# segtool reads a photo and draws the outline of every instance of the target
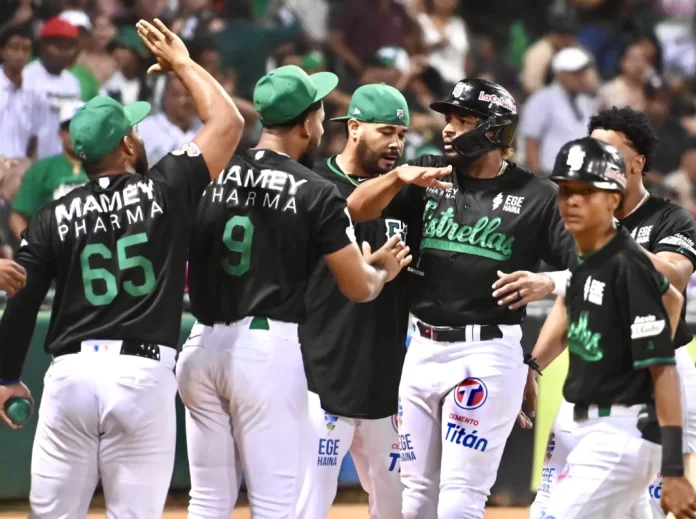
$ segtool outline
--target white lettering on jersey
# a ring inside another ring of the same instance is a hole
[[[69,205],[59,204],[54,208],[60,241],[64,241],[71,231],[77,237],[88,232],[95,234],[109,229],[120,229],[122,225],[129,225],[149,219],[153,219],[164,213],[162,207],[155,201],[153,180],[147,180],[128,185],[121,191],[115,191],[110,193],[88,194],[83,198],[77,197],[72,199]],[[88,222],[85,218],[90,215],[94,216],[94,212],[97,215]]]
[[[675,235],[664,238],[657,243],[671,245],[680,249],[684,249],[688,250],[691,254],[696,255],[696,249],[694,249],[694,241],[681,234],[675,234]]]
[[[347,207],[344,210],[344,211],[348,219],[349,224],[347,228],[346,229],[346,233],[348,237],[351,242],[356,243],[356,236],[355,231],[349,211]]]
[[[524,197],[522,197],[511,195],[507,195],[505,202],[503,206],[503,211],[512,213],[516,214],[520,214]]]
[[[442,196],[444,195],[446,199],[454,199],[456,194],[460,190],[457,188],[449,188],[445,190],[439,188],[433,187],[429,187],[425,190],[430,194],[438,196]]]
[[[592,278],[593,277],[589,276],[586,281],[584,287],[584,300],[597,305],[601,306],[603,302],[603,296],[605,285],[605,283]]]
[[[665,320],[656,320],[655,315],[647,315],[649,316],[636,317],[634,322],[631,326],[631,339],[640,339],[657,336],[663,331],[666,325]]]
[[[652,230],[653,226],[638,227],[637,234],[635,228],[632,235],[638,244],[642,244],[649,243]]]
[[[503,196],[501,191],[494,198],[492,204],[492,210],[496,210],[501,204],[503,200]]]

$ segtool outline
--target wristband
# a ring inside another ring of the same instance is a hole
[[[523,359],[524,364],[528,365],[530,369],[534,370],[536,372],[541,376],[542,374],[539,366],[537,362],[536,361],[537,359],[531,356],[533,355],[527,353],[525,354],[524,355],[524,361]]]
[[[544,274],[551,278],[555,285],[552,293],[557,296],[566,296],[566,286],[571,274],[569,270],[565,270],[563,271],[545,272]]]
[[[683,440],[682,427],[678,426],[664,426],[660,428],[661,433],[662,453],[662,464],[661,473],[663,477],[680,477],[684,475]]]
[[[9,380],[1,379],[0,377],[0,386],[6,386],[19,384],[21,381],[21,379],[15,380]]]

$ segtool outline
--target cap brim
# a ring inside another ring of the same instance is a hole
[[[132,127],[142,121],[151,111],[151,106],[149,102],[144,101],[140,101],[128,105],[124,107],[131,125]]]
[[[430,108],[435,111],[442,114],[446,114],[452,111],[457,111],[469,113],[478,116],[476,117],[481,117],[481,115],[470,109],[466,107],[445,101],[437,101],[430,104]]]
[[[333,118],[330,119],[331,122],[344,122],[349,120],[354,117],[352,117],[348,115],[344,115],[346,116],[342,116]]]
[[[317,92],[313,102],[317,102],[323,99],[331,93],[336,87],[339,81],[338,76],[330,72],[319,72],[309,76],[313,84],[315,85]]]

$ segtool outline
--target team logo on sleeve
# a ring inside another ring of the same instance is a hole
[[[664,320],[657,320],[654,314],[642,317],[636,317],[633,324],[631,326],[631,339],[640,339],[657,336],[665,329],[666,324]]]
[[[195,157],[201,155],[201,150],[195,142],[190,142],[172,151],[172,155],[179,156],[185,154],[190,157]]]
[[[477,378],[467,378],[460,383],[456,388],[454,392],[454,397],[456,405],[462,409],[467,410],[472,410],[480,408],[486,402],[488,394],[487,388],[483,382]]]
[[[694,241],[685,236],[681,234],[675,234],[675,235],[664,238],[657,243],[662,244],[671,245],[678,249],[677,252],[682,253],[685,249],[693,255],[696,255],[696,251],[694,248]]]
[[[349,225],[346,229],[346,233],[348,237],[351,242],[356,243],[356,236],[355,231],[349,211],[347,207],[343,209],[349,221]]]

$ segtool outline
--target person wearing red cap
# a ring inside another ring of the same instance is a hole
[[[39,34],[40,44],[39,59],[26,66],[23,72],[23,78],[26,85],[37,92],[49,102],[51,109],[39,132],[38,141],[38,158],[60,154],[62,150],[62,143],[58,136],[60,122],[59,117],[61,106],[67,103],[71,104],[82,99],[80,83],[76,76],[69,71],[69,67],[73,64],[77,50],[79,31],[77,27],[62,19],[55,17],[46,21]]]

